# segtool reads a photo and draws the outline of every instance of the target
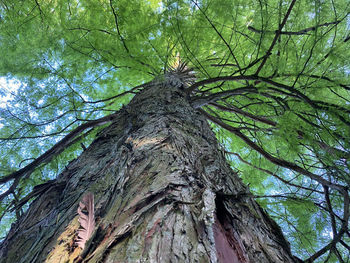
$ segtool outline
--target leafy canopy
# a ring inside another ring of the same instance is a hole
[[[9,1],[2,0],[0,4],[0,64],[1,88],[0,123],[1,185],[1,232],[5,233],[10,223],[26,209],[28,200],[35,198],[33,187],[54,178],[68,162],[80,153],[83,145],[89,144],[101,125],[106,123],[104,116],[112,114],[129,101],[142,84],[167,71],[178,55],[196,72],[197,82],[186,90],[194,106],[201,109],[211,122],[232,166],[250,187],[257,199],[279,223],[292,245],[294,252],[304,259],[337,262],[347,261],[350,250],[349,213],[349,161],[350,113],[349,52],[350,34],[349,3],[345,0],[284,1],[280,0],[190,0],[175,1],[141,0],[30,0]]]

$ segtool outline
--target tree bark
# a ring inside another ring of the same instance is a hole
[[[53,181],[45,185],[47,189],[33,202],[28,210],[11,229],[0,248],[1,262],[196,262],[298,262],[291,254],[289,246],[277,224],[272,220],[255,201],[248,189],[230,168],[205,117],[191,106],[183,90],[184,84],[180,73],[167,73],[164,78],[153,81],[134,97],[130,103],[121,109],[115,121],[108,127],[101,131],[93,143]],[[77,210],[78,204],[87,193],[93,193],[95,202],[95,218],[96,224],[92,235],[82,251],[75,243],[79,226]]]

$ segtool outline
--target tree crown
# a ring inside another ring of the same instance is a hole
[[[281,225],[294,250],[301,258],[333,262],[345,260],[350,250],[349,215],[349,128],[350,124],[349,45],[349,6],[346,0],[333,1],[217,0],[184,0],[180,1],[136,0],[70,0],[33,1],[1,1],[0,6],[0,68],[1,80],[0,95],[4,103],[0,107],[1,178],[2,188],[0,213],[4,223],[1,230],[3,234],[11,221],[28,206],[27,201],[35,198],[35,186],[54,178],[69,160],[75,158],[94,137],[101,127],[113,119],[113,114],[125,104],[141,89],[143,84],[168,71],[181,59],[195,74],[197,81],[186,89],[193,106],[203,112],[211,123],[232,166],[249,186],[257,199]]]

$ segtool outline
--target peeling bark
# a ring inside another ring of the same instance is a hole
[[[278,227],[252,198],[249,190],[229,167],[204,116],[190,105],[183,90],[183,80],[174,73],[168,74],[164,79],[153,81],[134,97],[132,101],[117,114],[113,123],[102,131],[91,145],[76,160],[72,161],[45,192],[33,202],[25,215],[12,227],[10,232],[0,247],[1,262],[177,262],[296,262],[290,252],[289,246]],[[78,203],[87,192],[93,193],[95,200],[95,216],[96,226],[91,238],[87,242],[83,251],[74,244],[79,226],[77,212]]]

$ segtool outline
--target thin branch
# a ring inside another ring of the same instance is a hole
[[[304,175],[316,181],[322,185],[337,190],[343,196],[344,204],[344,209],[342,221],[342,225],[337,235],[336,234],[332,241],[306,260],[304,262],[312,262],[319,257],[331,249],[335,247],[336,243],[340,241],[343,235],[348,229],[349,211],[349,197],[348,188],[342,185],[336,184],[329,181],[316,174],[312,173],[297,165],[288,161],[275,157],[270,154],[251,140],[247,136],[240,132],[240,130],[229,125],[211,115],[210,115],[203,110],[199,109],[200,112],[210,120],[225,129],[231,132],[242,139],[245,142],[252,148],[258,152],[268,160],[273,163],[283,167],[287,168]]]
[[[296,1],[297,0],[292,0],[292,1],[282,22],[279,26],[279,28],[276,32],[275,36],[269,48],[266,53],[266,55],[255,73],[255,75],[258,75],[261,70],[266,62],[268,58],[271,54],[271,52],[275,45],[279,37],[280,37],[281,31],[284,26],[285,25],[290,14]]]
[[[214,30],[222,40],[226,46],[228,48],[231,55],[235,61],[236,65],[239,69],[240,72],[241,70],[241,69],[238,61],[230,45],[225,39],[222,35],[217,29],[215,26],[206,14],[201,8],[198,4],[197,2],[192,0],[192,3],[196,5],[197,9],[198,8],[205,18],[209,23]]]
[[[83,30],[88,32],[95,31],[101,32],[107,34],[112,35],[112,33],[106,30],[102,29],[89,29],[78,26],[79,27],[73,28],[68,28],[68,30]]]
[[[254,80],[263,82],[279,88],[287,90],[295,94],[293,96],[298,98],[309,104],[309,105],[315,109],[328,110],[329,107],[334,107],[341,108],[347,111],[350,111],[342,107],[329,103],[318,101],[314,101],[293,87],[271,80],[270,79],[254,75],[248,75],[246,76],[221,76],[213,78],[206,79],[198,82],[189,87],[186,91],[189,93],[194,90],[198,87],[203,85],[217,82],[222,81],[227,81],[250,80]],[[344,117],[337,113],[333,112],[334,115],[338,117],[341,122],[350,126],[350,121],[347,121]]]
[[[336,223],[332,206],[329,194],[329,190],[327,186],[324,186],[324,191],[325,199],[327,203],[327,205],[329,212],[331,220],[331,224],[333,233],[335,235],[337,235]]]
[[[119,97],[121,97],[127,94],[135,94],[135,91],[144,87],[150,83],[146,83],[135,87],[129,90],[116,95],[105,99],[102,99],[94,101],[84,101],[84,103],[91,104],[95,104],[111,100],[115,99]]]
[[[197,88],[204,85],[222,81],[230,81],[249,80],[259,80],[259,77],[252,75],[245,76],[241,75],[242,76],[221,76],[212,78],[208,78],[206,79],[195,83],[188,88],[187,87],[186,92],[190,94],[193,91]]]
[[[114,113],[96,120],[89,121],[79,126],[72,131],[47,151],[37,158],[32,162],[26,166],[19,170],[1,178],[0,179],[0,184],[5,183],[13,179],[16,179],[28,174],[32,173],[35,168],[42,164],[50,161],[53,157],[62,152],[65,148],[69,144],[80,134],[85,130],[89,128],[100,126],[110,122],[116,117],[117,113]]]
[[[136,61],[142,65],[142,66],[146,66],[150,68],[155,72],[155,70],[150,64],[144,63],[144,62],[140,60],[135,58],[131,53],[126,44],[126,42],[124,38],[121,33],[119,25],[118,18],[115,8],[113,7],[112,0],[109,1],[109,2],[114,18],[117,31],[118,34],[123,46],[130,58],[134,59]],[[147,72],[152,75],[154,75],[150,72]],[[95,47],[94,49],[96,50]]]
[[[274,173],[269,170],[256,166],[245,160],[238,154],[237,153],[225,151],[226,154],[232,154],[236,156],[239,160],[248,165],[252,167],[268,174],[276,178],[284,183],[294,187],[303,189],[308,191],[315,192],[322,194],[322,192],[318,190],[309,188],[299,185],[297,185],[293,183],[291,183],[291,181],[286,180],[275,173]]]
[[[243,87],[235,89],[229,90],[228,90],[221,92],[214,93],[211,95],[203,97],[199,97],[197,96],[192,99],[191,104],[194,108],[198,108],[207,105],[208,103],[216,101],[224,97],[232,96],[235,95],[239,95],[248,92],[252,92],[257,93],[258,91],[257,89],[251,86],[247,86],[249,87]]]
[[[260,116],[257,116],[246,111],[244,111],[232,105],[229,106],[231,107],[226,107],[222,105],[215,103],[208,103],[211,105],[217,108],[218,109],[229,112],[232,112],[243,115],[244,116],[251,119],[252,120],[261,122],[275,127],[277,124],[276,122],[265,118]]]
[[[279,34],[284,35],[303,35],[307,33],[308,32],[313,31],[320,27],[327,26],[335,24],[336,25],[340,23],[342,21],[340,20],[336,20],[338,21],[330,22],[326,23],[303,29],[304,30],[294,31],[296,32],[288,31],[281,31]],[[274,31],[269,30],[263,31],[264,30],[259,30],[251,26],[248,26],[248,29],[256,33],[273,33],[278,34],[278,32],[278,30]]]
[[[112,0],[110,0],[109,3],[110,3],[110,7],[111,7],[114,18],[117,31],[117,32],[122,43],[124,47],[127,52],[127,53],[131,53],[130,52],[125,42],[125,40],[122,35],[120,31],[118,20],[118,18],[115,8],[113,7]]]
[[[198,110],[210,120],[225,129],[231,132],[242,139],[245,142],[252,148],[258,152],[268,160],[273,163],[280,166],[290,169],[294,171],[305,175],[314,180],[318,182],[322,185],[328,186],[341,192],[342,193],[347,192],[346,188],[341,185],[332,183],[318,175],[314,174],[293,163],[273,156],[267,152],[262,148],[255,143],[245,135],[239,131],[239,129],[233,127],[223,122],[201,109]]]
[[[222,64],[212,64],[209,66],[218,67],[237,67],[237,65],[235,64],[229,63],[226,63]]]

